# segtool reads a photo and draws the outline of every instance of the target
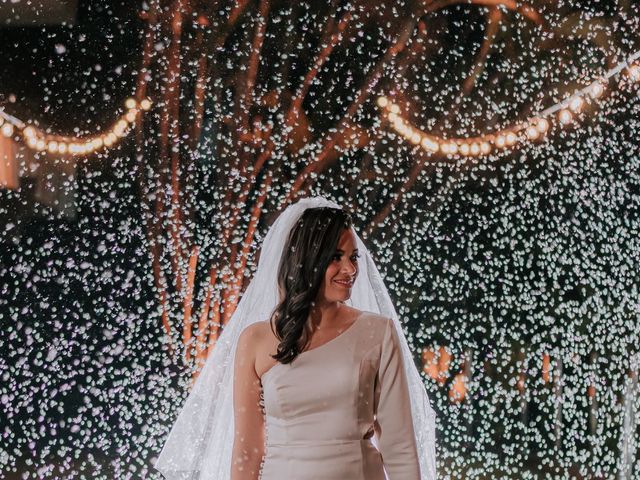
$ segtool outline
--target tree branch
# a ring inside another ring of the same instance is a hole
[[[474,67],[466,79],[463,84],[463,90],[466,95],[470,94],[474,88],[478,77],[481,75],[484,70],[489,53],[494,40],[497,34],[502,17],[501,11],[496,7],[491,7],[487,15],[487,21],[485,29],[485,34],[483,42],[476,59]]]
[[[458,4],[474,5],[479,6],[498,7],[502,6],[521,15],[536,24],[541,26],[545,24],[543,15],[538,12],[535,8],[528,4],[523,2],[519,2],[515,0],[435,0],[433,1],[425,0],[424,10],[424,14],[432,13],[439,10],[444,9],[450,6]]]
[[[242,105],[238,123],[243,130],[248,132],[249,128],[249,110],[251,109],[254,99],[255,83],[261,56],[261,52],[264,42],[267,19],[270,7],[270,0],[261,0],[260,4],[259,15],[255,29],[254,38],[252,43],[250,56],[248,62],[244,90],[239,103]]]
[[[340,135],[348,128],[351,118],[357,111],[369,96],[383,72],[383,68],[401,52],[405,47],[415,27],[418,17],[412,16],[404,25],[398,38],[387,50],[382,60],[378,62],[364,83],[364,85],[358,92],[356,97],[339,123],[334,134],[329,134],[324,140],[323,145],[320,151],[316,156],[303,170],[295,179],[292,187],[281,203],[280,207],[283,208],[293,200],[298,192],[312,173],[318,173],[328,167],[331,162],[326,161],[330,151],[334,148]]]

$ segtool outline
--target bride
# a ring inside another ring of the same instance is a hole
[[[271,227],[263,243],[258,268],[231,319],[218,340],[177,419],[155,466],[167,479],[232,480],[318,479],[385,480],[435,480],[435,416],[387,291],[369,253],[352,226],[351,216],[336,204],[319,196],[303,199],[285,209]]]

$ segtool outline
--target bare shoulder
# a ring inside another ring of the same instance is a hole
[[[269,349],[276,339],[275,335],[273,334],[269,320],[261,320],[253,323],[245,329],[247,337],[250,337],[253,346],[257,351],[265,348]]]
[[[239,337],[239,341],[246,343],[250,343],[255,342],[256,338],[261,334],[260,326],[257,324],[261,322],[255,322],[246,326],[241,332]]]

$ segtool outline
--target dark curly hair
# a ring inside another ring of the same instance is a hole
[[[280,260],[277,278],[280,300],[269,319],[272,331],[280,341],[276,355],[270,355],[281,363],[291,363],[308,343],[310,339],[307,320],[311,311],[312,302],[316,299],[326,270],[334,256],[341,235],[345,229],[350,228],[353,224],[351,215],[344,210],[330,207],[307,208],[290,231]]]

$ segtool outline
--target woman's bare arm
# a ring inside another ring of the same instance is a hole
[[[258,480],[260,466],[264,453],[265,431],[264,420],[260,404],[260,397],[261,389],[260,380],[255,370],[255,355],[259,334],[259,324],[251,324],[240,335],[235,356],[234,367],[233,399],[235,428],[232,455],[231,480]]]

